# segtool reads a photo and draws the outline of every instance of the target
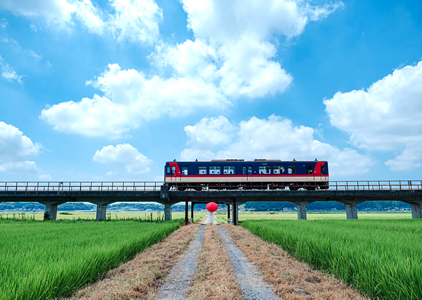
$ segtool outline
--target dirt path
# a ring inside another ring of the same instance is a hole
[[[218,226],[208,224],[206,227],[203,246],[197,261],[197,272],[192,283],[192,287],[189,293],[189,300],[211,300],[215,299],[242,300],[241,291],[233,272],[233,268],[227,252],[220,238],[218,230]]]
[[[179,261],[172,269],[165,280],[165,283],[162,285],[157,294],[156,299],[182,300],[187,298],[187,293],[190,288],[190,284],[196,271],[196,261],[202,247],[206,225],[201,225],[200,229],[195,238],[191,243],[183,257]]]
[[[234,268],[234,273],[242,291],[242,295],[244,299],[279,299],[272,291],[273,287],[264,282],[261,272],[252,264],[248,260],[243,253],[235,244],[233,240],[222,226],[218,226],[218,230],[222,242],[226,248],[232,264]]]
[[[286,300],[295,300],[308,299],[323,300],[335,299],[362,300],[367,299],[356,291],[334,277],[312,269],[306,263],[300,262],[276,245],[267,243],[247,230],[239,226],[226,225],[220,225],[226,229],[237,245],[243,252],[249,260],[258,266],[264,276],[264,280],[274,286],[274,291],[276,295]]]
[[[368,299],[332,276],[313,270],[306,264],[296,260],[278,246],[267,243],[240,226],[205,224],[193,224],[181,228],[162,241],[140,253],[134,259],[107,273],[103,279],[77,292],[71,299],[229,299],[279,299],[291,300],[312,299],[319,300],[340,299],[361,300]],[[209,218],[204,218],[200,223],[206,223]]]

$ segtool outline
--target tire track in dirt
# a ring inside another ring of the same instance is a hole
[[[201,226],[198,233],[193,241],[192,241],[183,257],[179,261],[172,269],[165,280],[165,283],[160,288],[156,297],[157,300],[163,299],[174,300],[182,300],[187,298],[187,294],[190,288],[193,277],[197,271],[196,268],[196,264],[197,258],[202,248],[206,224]]]
[[[221,240],[226,248],[226,250],[231,261],[237,281],[242,291],[242,295],[244,299],[279,299],[272,291],[274,287],[264,282],[263,277],[258,269],[252,264],[248,260],[241,250],[237,247],[232,239],[222,226],[218,226],[218,230]]]

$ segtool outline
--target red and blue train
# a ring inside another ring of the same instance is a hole
[[[328,161],[287,161],[264,159],[256,159],[253,161],[245,161],[242,159],[225,159],[223,160],[199,161],[180,161],[166,162],[165,169],[165,182],[170,188],[182,191],[192,189],[199,191],[205,189],[284,189],[297,190],[302,188],[308,190],[323,189],[327,189],[329,180]]]

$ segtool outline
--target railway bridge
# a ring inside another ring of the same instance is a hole
[[[51,219],[57,219],[57,206],[67,202],[89,202],[97,205],[96,220],[105,219],[107,206],[116,202],[156,202],[164,205],[165,219],[171,221],[171,206],[180,202],[186,202],[185,215],[186,223],[188,219],[188,202],[191,202],[191,215],[193,219],[193,206],[197,203],[206,203],[210,201],[228,205],[228,215],[230,219],[230,207],[233,207],[233,222],[237,225],[238,217],[238,205],[247,202],[288,202],[296,204],[298,219],[306,219],[306,205],[316,201],[336,201],[345,204],[347,219],[357,219],[357,204],[366,201],[401,201],[411,204],[412,218],[422,218],[422,179],[401,181],[330,181],[328,189],[307,190],[303,189],[271,189],[266,185],[252,189],[240,189],[235,186],[226,186],[213,189],[204,189],[199,186],[188,190],[178,190],[177,186],[170,188],[162,182],[24,182],[0,182],[0,202],[37,202],[46,205],[45,210]]]

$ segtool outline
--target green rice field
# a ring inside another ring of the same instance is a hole
[[[308,263],[313,267],[332,274],[353,286],[364,294],[376,299],[422,299],[422,219],[387,219],[338,220],[334,219],[298,221],[284,220],[245,220],[241,225],[266,241],[277,244],[297,258]]]
[[[134,221],[93,222],[89,221],[53,221],[43,222],[35,221],[23,222],[4,220],[0,221],[0,300],[23,299],[53,299],[68,296],[73,292],[87,284],[96,280],[104,273],[130,258],[147,247],[163,239],[180,226],[178,222],[169,222],[153,223]]]
[[[297,220],[297,212],[286,212],[278,213],[273,214],[265,212],[240,212],[239,215],[239,221],[252,220]],[[358,219],[411,219],[412,217],[410,212],[367,212],[358,212]],[[346,220],[346,212],[334,213],[311,213],[307,212],[307,220],[333,219]]]
[[[160,219],[164,219],[164,213],[148,212],[107,212],[107,219],[112,220],[142,219],[147,220],[152,218],[153,220]],[[91,212],[71,211],[69,212],[59,211],[57,214],[57,220],[96,220],[96,212]],[[34,213],[30,212],[23,213],[2,212],[0,214],[0,218],[10,218],[21,219],[23,215],[23,217],[27,219],[43,220],[44,216],[44,212],[38,212]],[[184,220],[185,214],[184,212],[172,212],[172,220]],[[199,212],[194,212],[194,221],[196,222],[208,214]],[[190,218],[190,211],[189,216]]]

